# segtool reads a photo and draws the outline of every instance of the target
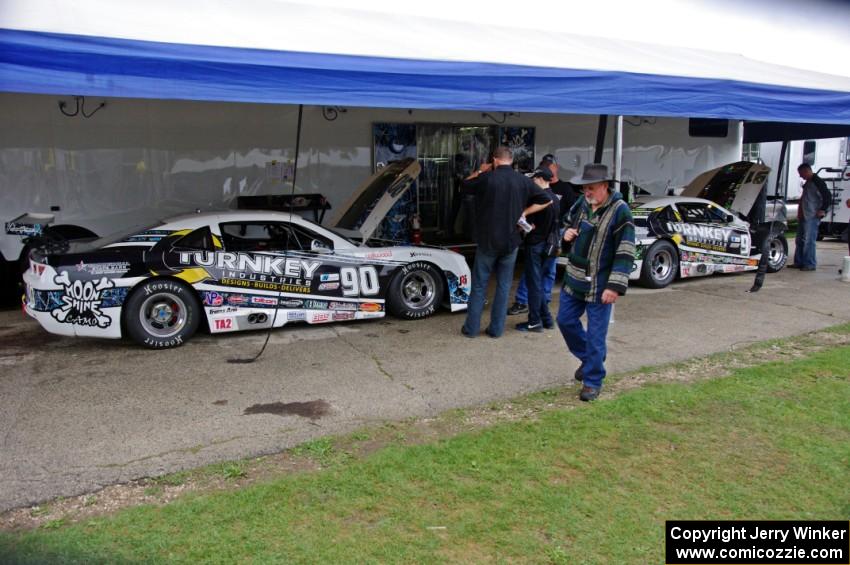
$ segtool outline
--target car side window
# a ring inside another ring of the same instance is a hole
[[[302,250],[299,238],[294,236],[289,225],[279,222],[248,221],[250,222],[232,222],[220,224],[223,245],[226,251],[259,252],[267,252],[291,250]]]
[[[333,242],[329,239],[310,230],[301,226],[291,225],[292,236],[297,239],[300,245],[302,250],[312,250],[312,241],[317,241],[327,249],[333,249]]]
[[[713,206],[708,206],[707,213],[711,222],[718,223],[727,223],[727,213],[717,207]]]
[[[214,250],[213,238],[209,226],[204,226],[194,230],[181,238],[174,243],[174,248],[178,249],[201,250],[210,251]]]
[[[684,221],[696,223],[726,223],[726,214],[722,212],[719,208],[715,208],[701,203],[678,203],[677,206],[683,217]]]

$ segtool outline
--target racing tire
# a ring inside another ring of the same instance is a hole
[[[399,268],[391,280],[387,295],[387,308],[392,315],[404,319],[418,319],[427,317],[435,313],[437,308],[441,303],[444,284],[441,274],[429,263],[421,262],[413,262]]]
[[[198,328],[202,310],[195,291],[184,283],[167,279],[154,279],[146,281],[136,286],[122,308],[122,317],[127,334],[137,343],[150,349],[165,349],[181,346],[193,336]]]
[[[667,240],[659,240],[648,249],[644,257],[641,270],[640,281],[643,286],[656,289],[664,288],[673,282],[679,270],[679,254],[675,245]]]
[[[786,265],[788,258],[788,243],[785,235],[780,235],[770,240],[767,246],[768,257],[767,272],[772,273],[778,272]]]

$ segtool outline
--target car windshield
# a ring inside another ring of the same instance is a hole
[[[322,225],[322,229],[326,230],[343,239],[355,245],[359,245],[361,242],[359,238],[352,237],[358,232],[353,232],[347,229],[331,227]]]

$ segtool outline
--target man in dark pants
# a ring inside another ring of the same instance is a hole
[[[559,212],[558,198],[549,189],[553,175],[547,167],[533,171],[532,179],[552,201],[551,205],[540,211],[527,217],[527,222],[535,228],[525,236],[524,247],[524,280],[527,284],[528,302],[528,321],[517,324],[515,329],[522,331],[540,333],[546,328],[554,328],[554,323],[549,307],[551,296],[543,296],[546,288],[551,294],[551,286],[544,284],[544,279],[547,275],[546,268],[555,266],[555,256],[550,257],[546,248],[548,234],[558,230],[560,213]]]
[[[789,268],[798,268],[802,271],[814,271],[816,267],[816,244],[820,222],[832,203],[832,196],[824,181],[813,172],[809,164],[803,163],[798,168],[798,174],[805,182],[798,208],[798,225],[795,243],[794,263]]]
[[[542,158],[536,170],[549,170],[552,175],[549,185],[551,191],[558,199],[558,204],[561,216],[566,215],[579,196],[571,183],[558,179],[559,169],[556,157],[552,154],[546,154]],[[516,291],[513,305],[508,309],[508,315],[522,314],[527,313],[529,300],[527,283],[525,273],[521,277]],[[554,257],[544,263],[542,276],[543,284],[543,298],[546,303],[551,302],[551,292],[555,282],[557,265]]]
[[[475,195],[475,211],[476,221],[474,236],[477,246],[472,275],[472,287],[465,322],[461,331],[466,337],[478,337],[489,276],[495,271],[497,286],[492,306],[490,323],[485,333],[496,339],[502,335],[507,313],[507,304],[518,247],[521,241],[517,223],[521,216],[535,213],[550,205],[551,201],[532,180],[512,169],[513,156],[509,147],[499,146],[493,154],[493,165],[484,165],[465,180],[463,189]]]
[[[635,253],[634,223],[629,207],[620,193],[611,189],[607,166],[600,164],[585,165],[584,174],[575,178],[571,182],[582,186],[583,194],[571,211],[568,226],[563,239],[572,243],[566,267],[557,322],[570,352],[580,360],[581,364],[574,377],[584,383],[579,397],[583,401],[595,400],[599,395],[606,372],[604,364],[607,354],[607,334],[612,308],[618,297],[626,293]],[[583,328],[580,317],[587,312],[587,329]]]

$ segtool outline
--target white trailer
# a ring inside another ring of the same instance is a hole
[[[776,175],[781,175],[779,195],[792,203],[800,199],[803,181],[797,174],[797,167],[803,163],[808,163],[815,172],[822,169],[843,169],[850,155],[848,151],[848,138],[828,138],[824,139],[796,140],[790,141],[785,159],[784,167],[779,168],[779,162],[782,142],[770,142],[758,144],[758,148],[751,152],[749,156],[751,160],[759,160],[764,164],[772,168],[767,185],[769,194],[773,194],[776,186]]]
[[[1,93],[0,98],[0,228],[0,265],[16,276],[24,247],[23,239],[35,229],[26,227],[50,219],[50,231],[66,236],[104,235],[186,211],[231,207],[238,196],[290,193],[295,157],[298,106],[286,105],[113,98],[87,98],[82,113],[69,118],[58,105],[74,110],[75,98],[46,95]],[[416,124],[421,136],[441,125],[452,128],[504,125],[533,130],[534,160],[549,152],[558,156],[561,178],[568,179],[593,160],[599,116],[554,114],[484,114],[480,112],[305,106],[295,194],[322,193],[335,209],[347,201],[356,187],[377,167],[373,131],[374,124]],[[684,185],[700,172],[740,158],[742,122],[729,120],[726,135],[703,137],[689,130],[688,118],[646,118],[627,116],[623,128],[623,179],[662,195],[668,186]],[[608,128],[602,161],[612,164],[613,127]],[[92,113],[104,101],[106,106]]]

